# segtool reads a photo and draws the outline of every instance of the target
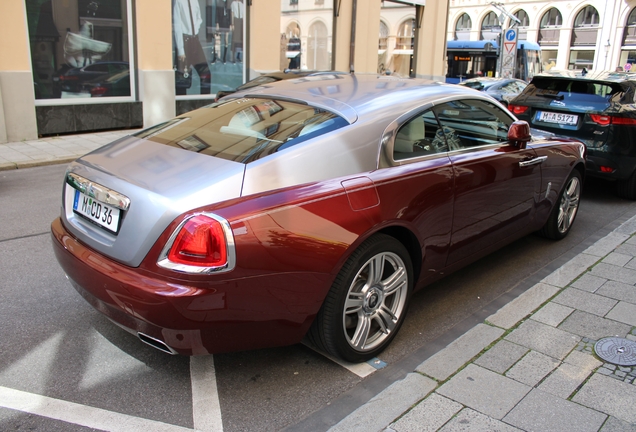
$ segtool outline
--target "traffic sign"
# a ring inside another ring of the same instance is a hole
[[[503,32],[502,43],[503,47],[500,51],[499,68],[500,66],[500,76],[509,78],[510,77],[514,77],[517,47],[517,40],[518,34],[516,29],[508,29]]]
[[[632,64],[630,63],[626,63],[624,66],[624,70],[628,72],[632,69]]]

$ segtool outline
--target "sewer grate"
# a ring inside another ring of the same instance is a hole
[[[621,366],[636,366],[636,342],[624,338],[614,337],[602,338],[595,344],[594,349],[597,355],[607,362]]]

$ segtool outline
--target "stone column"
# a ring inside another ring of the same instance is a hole
[[[35,98],[25,6],[24,0],[1,0],[0,6],[0,143],[37,139],[37,125],[35,109]]]

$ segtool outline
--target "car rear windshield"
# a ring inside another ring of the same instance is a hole
[[[535,77],[531,82],[537,89],[537,95],[556,95],[559,93],[593,95],[604,98],[606,100],[618,93],[622,93],[623,90],[619,83],[609,83],[597,82],[583,79],[579,80],[564,79],[544,78]]]
[[[238,162],[247,163],[298,144],[302,142],[347,125],[347,121],[334,113],[299,102],[259,98],[240,98],[210,105],[135,134],[135,136],[166,145]]]

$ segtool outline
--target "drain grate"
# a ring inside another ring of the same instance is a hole
[[[595,344],[594,349],[597,355],[607,362],[621,366],[636,366],[636,342],[624,338],[614,337],[602,338]]]

